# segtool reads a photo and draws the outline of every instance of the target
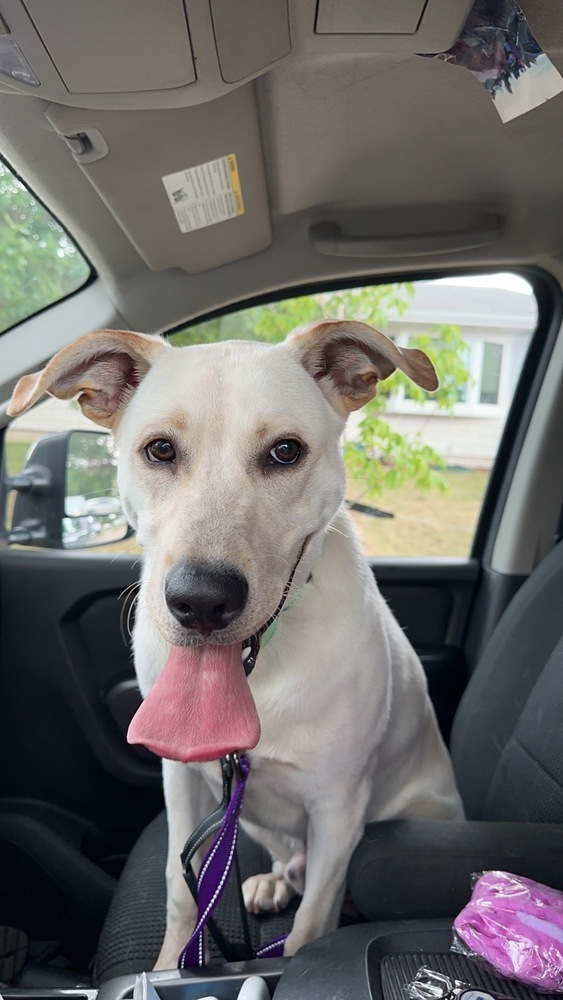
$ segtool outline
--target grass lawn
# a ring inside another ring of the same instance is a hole
[[[8,475],[12,476],[18,473],[23,469],[25,462],[25,458],[30,447],[31,442],[28,438],[20,440],[16,439],[6,441],[6,464]]]
[[[366,503],[393,514],[394,518],[384,519],[353,512],[354,521],[359,532],[366,552],[369,556],[386,557],[468,556],[489,476],[489,472],[469,470],[449,470],[442,474],[449,488],[445,493],[437,491],[422,492],[412,487],[404,487],[387,491],[376,499],[366,499],[360,480],[348,480],[348,500]]]

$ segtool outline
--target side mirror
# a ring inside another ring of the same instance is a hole
[[[97,546],[123,540],[131,534],[120,503],[117,488],[115,443],[109,434],[95,431],[71,431],[43,436],[35,443],[28,454],[23,472],[2,483],[3,500],[2,507],[6,512],[13,508],[6,538],[8,543],[60,549],[73,549]],[[16,497],[11,504],[11,493]]]

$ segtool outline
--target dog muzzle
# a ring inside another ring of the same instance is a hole
[[[257,745],[261,734],[260,722],[247,678],[255,666],[262,638],[275,624],[285,604],[294,580],[295,574],[311,536],[304,541],[275,613],[246,643],[222,644],[207,643],[193,646],[172,646],[163,671],[131,721],[127,735],[129,744],[141,744],[160,757],[185,762],[216,760],[234,752],[251,750]]]

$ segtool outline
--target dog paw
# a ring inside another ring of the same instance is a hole
[[[245,880],[242,889],[245,906],[248,912],[257,915],[272,912],[278,912],[286,908],[294,894],[294,889],[284,880],[283,873],[272,872],[264,874],[255,875]]]

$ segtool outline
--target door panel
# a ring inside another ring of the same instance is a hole
[[[113,685],[129,676],[132,670],[129,646],[120,633],[121,593],[138,578],[138,567],[128,557],[99,557],[60,552],[0,551],[0,696],[4,711],[0,737],[3,795],[44,801],[78,814],[102,826],[119,826],[131,830],[148,821],[161,805],[159,762],[143,759],[127,745],[106,702]]]
[[[373,560],[372,567],[380,590],[421,658],[428,680],[429,690],[444,737],[448,738],[454,714],[466,681],[466,668],[462,645],[469,615],[480,574],[479,563],[475,560]]]
[[[430,645],[461,645],[466,625],[469,608],[480,573],[479,562],[474,559],[451,559],[384,560],[372,560],[371,565],[381,591],[415,647]]]
[[[2,706],[0,802],[0,924],[24,929],[33,940],[50,941],[79,968],[85,968],[95,950],[116,879],[138,833],[163,806],[159,761],[139,758],[127,745],[107,706],[107,694],[117,679],[131,673],[130,652],[120,633],[120,594],[139,574],[131,559],[76,555],[72,553],[0,549],[0,702]]]

